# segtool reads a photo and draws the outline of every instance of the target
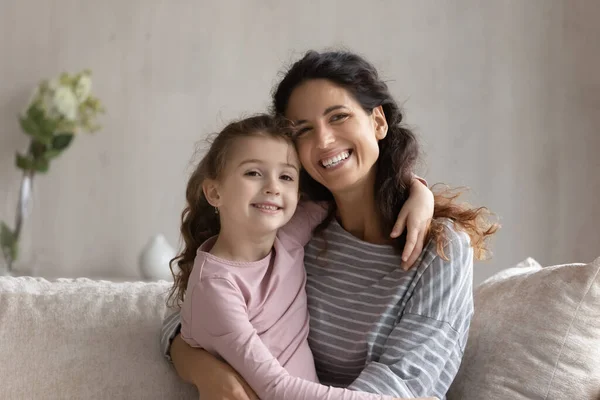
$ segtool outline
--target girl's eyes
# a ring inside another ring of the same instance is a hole
[[[258,177],[262,176],[260,172],[256,171],[249,171],[244,174],[245,176]],[[279,178],[286,181],[294,181],[294,180],[293,176],[286,174],[283,175]]]

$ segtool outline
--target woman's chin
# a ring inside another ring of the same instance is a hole
[[[348,169],[344,173],[328,176],[321,176],[320,183],[335,195],[355,191],[364,191],[369,185],[371,190],[373,188],[375,175],[374,173],[362,173],[359,171]]]

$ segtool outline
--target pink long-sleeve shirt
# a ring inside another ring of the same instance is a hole
[[[319,205],[312,203],[302,203],[289,223],[278,231],[271,253],[261,260],[254,262],[233,262],[216,257],[209,252],[217,238],[210,239],[199,248],[189,280],[186,294],[181,313],[182,319],[181,336],[191,346],[200,347],[222,358],[240,373],[261,399],[317,400],[322,399],[359,400],[392,399],[392,397],[327,386],[318,383],[313,357],[307,341],[309,326],[309,318],[305,288],[306,276],[303,261],[305,244],[309,241],[313,228],[325,217],[325,210]]]

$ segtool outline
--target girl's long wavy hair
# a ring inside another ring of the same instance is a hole
[[[220,233],[220,219],[213,206],[208,203],[203,191],[203,184],[206,179],[214,180],[220,178],[222,173],[225,168],[233,143],[240,138],[251,136],[265,136],[284,140],[293,145],[293,128],[290,122],[283,118],[275,117],[265,114],[261,114],[236,121],[229,124],[215,136],[208,150],[191,175],[187,184],[186,193],[186,206],[182,212],[180,232],[183,240],[183,248],[179,254],[170,261],[170,268],[174,278],[174,282],[168,297],[168,304],[173,305],[180,305],[183,300],[198,248],[208,239]]]
[[[384,81],[380,79],[375,67],[359,55],[350,52],[338,51],[320,53],[315,51],[308,51],[302,58],[291,66],[273,93],[272,112],[276,115],[284,115],[293,90],[304,82],[316,79],[325,79],[346,89],[370,115],[375,107],[382,106],[388,125],[387,137],[379,141],[379,156],[376,163],[375,191],[377,208],[382,222],[383,235],[387,236],[391,231],[399,213],[409,194],[408,190],[413,179],[415,166],[419,155],[419,146],[415,135],[403,122],[403,114]],[[437,253],[446,259],[443,249],[447,242],[444,226],[440,219],[447,218],[452,220],[456,228],[465,232],[469,235],[475,258],[479,260],[484,259],[488,256],[487,239],[498,230],[499,225],[493,222],[489,210],[484,207],[474,208],[464,203],[458,203],[457,198],[461,195],[461,190],[446,188],[442,190],[434,190],[434,213],[427,239],[432,238],[437,241]],[[327,226],[334,216],[336,208],[332,193],[302,170],[300,184],[303,192],[313,201],[327,201],[331,204],[328,218],[314,232],[319,232]],[[405,234],[393,243],[400,253],[405,243]]]

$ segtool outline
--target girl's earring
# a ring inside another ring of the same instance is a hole
[[[215,209],[215,214],[219,214],[219,211],[218,207],[214,207]]]

